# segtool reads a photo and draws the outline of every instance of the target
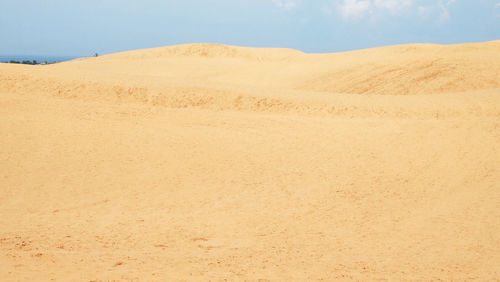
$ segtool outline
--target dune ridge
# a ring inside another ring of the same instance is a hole
[[[488,281],[500,278],[500,149],[500,41],[454,45],[410,44],[331,54],[309,54],[289,49],[236,47],[217,44],[191,44],[132,51],[41,66],[0,64],[0,257],[0,281],[59,280],[82,281],[271,280],[299,281],[440,280]]]
[[[302,52],[294,49],[276,48],[262,48],[240,47],[220,44],[200,43],[195,43],[193,44],[188,44],[171,46],[140,50],[123,52],[109,55],[104,57],[112,58],[129,59],[163,58],[168,57],[190,57],[213,58],[234,58],[255,60],[259,61],[268,60],[276,60],[283,59],[303,54]]]
[[[118,81],[128,75],[133,79],[138,76],[148,77],[148,84],[165,85],[171,86],[172,83],[210,85],[219,87],[224,84],[245,87],[247,82],[251,82],[251,86],[274,87],[290,90],[297,89],[307,91],[354,94],[405,95],[451,93],[500,88],[498,77],[500,70],[498,66],[500,41],[444,46],[440,45],[405,45],[331,54],[305,54],[297,50],[236,47],[210,44],[191,44],[126,52],[94,58],[82,59],[43,67],[39,72],[32,70],[34,75],[52,75],[60,79],[65,77],[92,78],[92,72],[97,73],[96,81],[112,79],[114,74]],[[3,71],[8,73],[12,66],[2,65]],[[64,72],[68,69],[72,70],[68,75]],[[106,69],[105,75],[98,70]]]

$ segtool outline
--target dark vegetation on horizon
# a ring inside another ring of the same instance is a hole
[[[66,61],[72,59],[76,58],[74,57],[68,57],[67,59],[51,60],[47,60],[39,61],[35,59],[31,60],[9,59],[3,60],[0,59],[0,63],[20,64],[31,65],[44,65],[53,64]],[[96,53],[92,56],[97,57],[100,55]]]
[[[11,60],[7,63],[14,64],[21,64],[34,65],[38,65],[43,64],[41,65],[49,64],[58,63],[56,62],[49,62],[45,61],[43,62],[39,62],[36,60],[27,60],[19,61],[15,60]]]

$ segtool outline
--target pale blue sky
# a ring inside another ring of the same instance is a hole
[[[442,43],[455,43],[496,40],[500,38],[500,0],[293,0],[140,0],[0,0],[0,54],[17,54],[79,56],[87,56],[97,52],[102,54],[120,51],[194,42],[210,42],[237,45],[263,47],[287,47],[309,52],[331,52],[365,48],[377,46],[419,42]]]

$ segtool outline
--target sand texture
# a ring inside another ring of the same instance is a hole
[[[49,65],[30,66],[0,63],[0,281],[60,280],[75,281],[279,280],[284,281],[327,280],[417,280],[491,281],[500,279],[500,41],[482,43],[444,46],[425,44],[395,46],[332,54],[309,54],[287,49],[258,49],[209,44],[193,44],[128,52]]]

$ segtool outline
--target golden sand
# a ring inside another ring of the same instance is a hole
[[[0,64],[0,281],[59,280],[63,281],[118,280],[322,280],[492,280],[500,276],[500,41],[446,46],[424,44],[396,46],[333,54],[309,54],[287,49],[258,49],[209,44],[194,44],[135,51],[42,66]]]

